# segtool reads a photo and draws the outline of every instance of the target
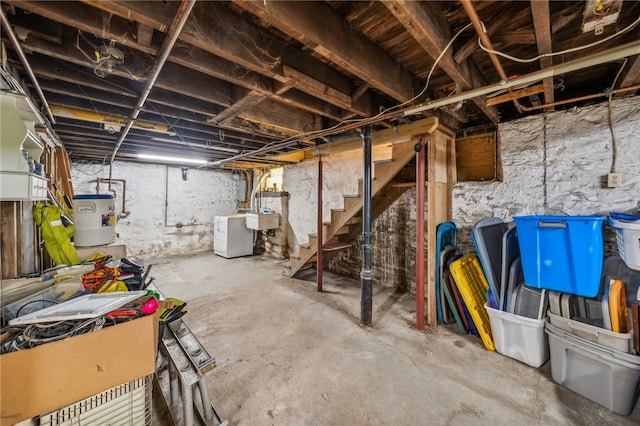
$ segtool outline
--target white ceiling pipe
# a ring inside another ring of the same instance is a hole
[[[460,94],[440,99],[435,101],[422,104],[416,107],[405,110],[403,114],[405,116],[417,114],[421,112],[456,103],[516,86],[536,82],[556,75],[568,73],[635,55],[640,54],[640,41],[635,41],[610,50],[604,53],[600,53],[535,72],[507,81],[503,81],[499,83],[467,91]]]

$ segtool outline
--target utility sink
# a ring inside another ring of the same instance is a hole
[[[279,228],[279,213],[246,213],[246,224],[247,228],[255,230],[264,230],[275,229]]]

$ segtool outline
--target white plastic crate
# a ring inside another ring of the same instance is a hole
[[[618,250],[620,256],[628,267],[635,270],[640,270],[640,221],[630,222],[617,220],[609,217],[609,222],[614,228],[616,232],[616,238]]]
[[[633,410],[640,392],[640,357],[609,348],[574,335],[547,322],[545,327],[549,337],[552,379],[557,383],[595,402],[620,415],[629,415]]]
[[[43,426],[102,425],[146,426],[151,424],[152,416],[152,374],[115,387],[50,413],[40,416],[37,424]]]
[[[549,352],[548,337],[544,331],[545,318],[538,320],[525,317],[494,309],[485,304],[485,308],[489,316],[492,334],[495,346],[497,352],[527,364],[535,368],[539,367],[549,359]]]

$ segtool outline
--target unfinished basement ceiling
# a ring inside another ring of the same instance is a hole
[[[624,45],[640,46],[640,2],[615,0],[561,1],[383,1],[272,2],[268,1],[196,2],[135,123],[117,151],[115,147],[143,91],[182,1],[112,1],[84,0],[76,2],[2,0],[2,9],[15,33],[56,119],[52,127],[74,161],[108,162],[115,153],[115,160],[134,161],[139,152],[207,159],[212,165],[241,155],[245,164],[257,166],[287,162],[281,155],[326,142],[326,136],[346,131],[337,124],[364,117],[378,129],[433,115],[460,133],[490,127],[495,123],[545,111],[543,105],[569,101],[554,108],[567,108],[607,98],[573,99],[623,89],[614,96],[635,96],[640,82],[640,56],[636,54],[511,88],[469,99],[411,115],[402,113],[407,108],[506,81],[587,57],[596,57]],[[9,62],[36,100],[34,87],[3,27],[2,38]],[[478,30],[486,29],[484,45],[517,58],[534,58],[543,53],[565,52],[525,62],[490,55],[478,46]]]

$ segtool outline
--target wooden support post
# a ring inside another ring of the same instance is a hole
[[[428,302],[427,313],[427,321],[429,326],[437,326],[436,289],[435,275],[436,269],[436,256],[438,256],[436,244],[436,229],[439,224],[451,220],[452,215],[451,200],[451,185],[455,178],[455,155],[454,146],[455,142],[454,135],[450,133],[444,128],[439,127],[432,135],[427,145],[427,165],[429,186],[427,184],[427,270],[427,298]]]

